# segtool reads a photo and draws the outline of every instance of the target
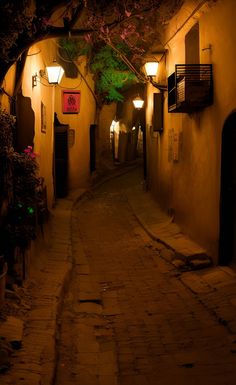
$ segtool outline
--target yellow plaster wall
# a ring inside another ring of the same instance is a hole
[[[88,185],[90,176],[90,125],[96,123],[96,111],[95,100],[91,92],[83,78],[80,74],[77,79],[71,79],[64,76],[59,86],[55,87],[55,111],[61,124],[68,124],[71,129],[75,130],[75,140],[73,145],[69,149],[69,189],[75,189],[81,187],[85,187]],[[80,103],[80,110],[78,114],[63,114],[62,107],[62,90],[79,90],[81,96]],[[91,75],[87,70],[85,58],[80,64],[80,71],[85,78],[89,85],[93,91],[94,83]]]
[[[49,207],[52,207],[54,200],[54,190],[52,173],[53,169],[53,125],[54,103],[54,99],[55,87],[49,85],[47,81],[39,77],[39,71],[45,69],[45,66],[51,63],[55,54],[55,43],[51,40],[45,40],[31,47],[29,51],[24,70],[22,88],[23,96],[31,98],[31,106],[35,114],[35,126],[34,151],[39,154],[38,159],[40,175],[44,177],[47,188],[48,201]],[[45,105],[46,111],[46,133],[41,131],[41,102]],[[37,86],[32,88],[32,75],[36,74],[38,75]]]
[[[9,114],[10,112],[10,106],[9,99],[8,95],[12,96],[14,91],[15,75],[15,65],[12,65],[8,71],[5,77],[3,82],[2,87],[6,92],[8,94],[6,94],[4,93],[0,93],[0,103],[1,107],[7,111]]]
[[[45,68],[45,65],[49,64],[55,52],[55,44],[50,40],[49,40],[38,43],[30,48],[23,73],[22,84],[22,95],[31,99],[31,106],[34,112],[35,118],[35,126],[34,151],[39,155],[37,159],[38,160],[40,176],[44,177],[47,188],[48,200],[49,207],[52,207],[54,200],[54,193],[52,173],[53,165],[53,122],[54,100],[54,87],[49,87],[46,81],[42,81],[44,85],[40,83],[38,77],[37,86],[33,88],[32,85],[32,75],[39,75],[39,71]],[[3,85],[4,89],[11,95],[13,94],[15,77],[15,64],[9,70],[4,80]],[[41,100],[46,107],[46,133],[41,133]],[[7,96],[3,94],[0,99],[1,105],[9,111],[9,101]]]
[[[148,140],[148,151],[150,160],[148,170],[151,188],[160,201],[165,211],[172,207],[175,212],[175,219],[181,226],[184,231],[206,248],[216,263],[218,255],[219,220],[220,178],[221,156],[221,135],[224,122],[231,111],[236,108],[235,90],[236,84],[235,69],[236,49],[234,39],[236,32],[236,26],[232,15],[236,13],[236,2],[232,0],[219,0],[212,6],[205,6],[199,9],[187,23],[183,23],[200,2],[194,1],[188,1],[182,9],[178,16],[172,20],[166,33],[167,63],[167,73],[171,74],[174,70],[174,65],[184,63],[184,56],[185,48],[184,41],[185,35],[195,22],[199,21],[200,35],[200,51],[201,63],[212,63],[214,80],[214,104],[198,113],[189,114],[173,113],[167,113],[167,96],[165,92],[164,130],[162,134],[151,135],[147,132]],[[177,135],[179,139],[178,148],[178,159],[168,159],[171,134]],[[152,120],[152,107],[147,107],[147,122]],[[154,91],[149,89],[149,93]]]

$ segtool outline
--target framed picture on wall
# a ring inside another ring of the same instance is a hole
[[[46,133],[46,107],[43,103],[42,101],[41,104],[41,131],[42,133]]]
[[[63,90],[62,93],[62,110],[63,114],[78,114],[80,110],[80,91],[74,90],[76,91],[67,90]]]

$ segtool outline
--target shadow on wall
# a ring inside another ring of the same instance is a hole
[[[24,150],[28,145],[33,147],[33,143],[35,132],[34,128],[35,126],[35,117],[34,112],[31,106],[31,99],[28,97],[24,97],[21,92],[17,96],[16,109],[17,125],[16,136],[15,141],[16,139],[16,150],[20,152]]]

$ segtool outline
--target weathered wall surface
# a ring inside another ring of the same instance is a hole
[[[73,189],[87,186],[90,178],[90,125],[96,123],[96,113],[95,100],[90,90],[87,86],[80,74],[79,74],[77,79],[66,78],[65,75],[60,83],[60,87],[56,87],[55,92],[55,111],[57,114],[59,121],[64,124],[68,124],[73,131],[74,129],[74,140],[69,147],[69,188]],[[77,90],[80,91],[80,108],[78,114],[64,114],[62,108],[62,94],[63,90],[73,91]],[[88,73],[85,58],[80,65],[80,70],[91,88],[93,89],[94,86],[92,76]]]
[[[195,1],[188,1],[179,13],[172,21],[167,29],[165,37],[167,53],[167,76],[173,72],[175,64],[185,64],[185,36],[195,22],[199,22],[200,64],[213,63],[214,91],[214,103],[200,112],[190,114],[186,113],[168,113],[167,106],[167,95],[165,91],[164,126],[163,133],[153,133],[150,127],[152,123],[152,95],[153,89],[149,88],[147,115],[148,169],[149,185],[156,197],[160,200],[162,206],[165,210],[174,209],[175,219],[182,227],[184,231],[206,248],[216,263],[218,256],[219,217],[221,154],[221,139],[222,129],[225,120],[232,110],[236,108],[235,93],[236,80],[234,63],[236,58],[236,50],[233,37],[236,33],[236,26],[232,16],[236,11],[236,2],[232,0],[220,0],[211,6],[207,5],[200,9],[184,24],[199,2]]]
[[[9,70],[7,73],[3,83],[3,87],[7,94],[8,93],[9,95],[13,95],[14,90],[15,76],[15,65],[13,65]],[[10,109],[9,98],[6,93],[0,93],[0,103],[2,108],[4,109],[9,113],[10,113]]]
[[[47,186],[49,206],[53,205],[54,197],[53,164],[54,150],[54,115],[55,111],[59,120],[62,124],[68,124],[71,130],[74,130],[74,137],[69,142],[68,189],[73,189],[87,185],[89,180],[90,174],[89,166],[90,158],[89,138],[90,133],[89,129],[91,124],[95,122],[95,104],[94,97],[81,76],[79,75],[77,79],[71,79],[64,76],[60,84],[55,86],[49,85],[46,79],[39,76],[39,70],[44,70],[46,65],[50,65],[56,56],[57,47],[55,41],[50,39],[39,43],[31,48],[25,67],[23,81],[23,95],[31,98],[31,105],[35,115],[35,124],[34,149],[39,155],[40,174],[45,178],[45,183]],[[76,90],[80,91],[80,106],[79,113],[73,114],[64,114],[62,108],[62,94],[63,90]],[[93,81],[91,75],[87,72],[85,59],[80,65],[80,70],[85,77],[89,85],[93,88]],[[45,105],[45,110],[46,130],[42,130],[41,111],[41,102]],[[37,86],[32,87],[32,75],[38,74]]]
[[[24,70],[22,88],[22,93],[24,97],[29,97],[31,100],[31,108],[33,109],[35,121],[33,142],[34,146],[34,151],[39,155],[38,159],[40,176],[44,177],[47,188],[48,203],[50,208],[54,201],[54,190],[52,174],[53,168],[53,124],[54,102],[54,87],[49,86],[46,79],[40,78],[39,71],[45,69],[45,65],[49,65],[53,59],[55,52],[55,45],[52,40],[47,40],[31,47],[26,62]],[[45,132],[43,132],[41,125],[42,124],[41,115],[41,102],[45,107]],[[36,74],[38,77],[36,87],[32,87],[32,76]]]

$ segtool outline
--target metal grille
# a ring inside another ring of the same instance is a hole
[[[190,112],[198,110],[212,104],[213,85],[212,76],[212,64],[190,64],[186,65],[178,64],[175,67],[175,73],[170,76],[168,80],[168,88],[169,98],[168,100],[169,112]]]

